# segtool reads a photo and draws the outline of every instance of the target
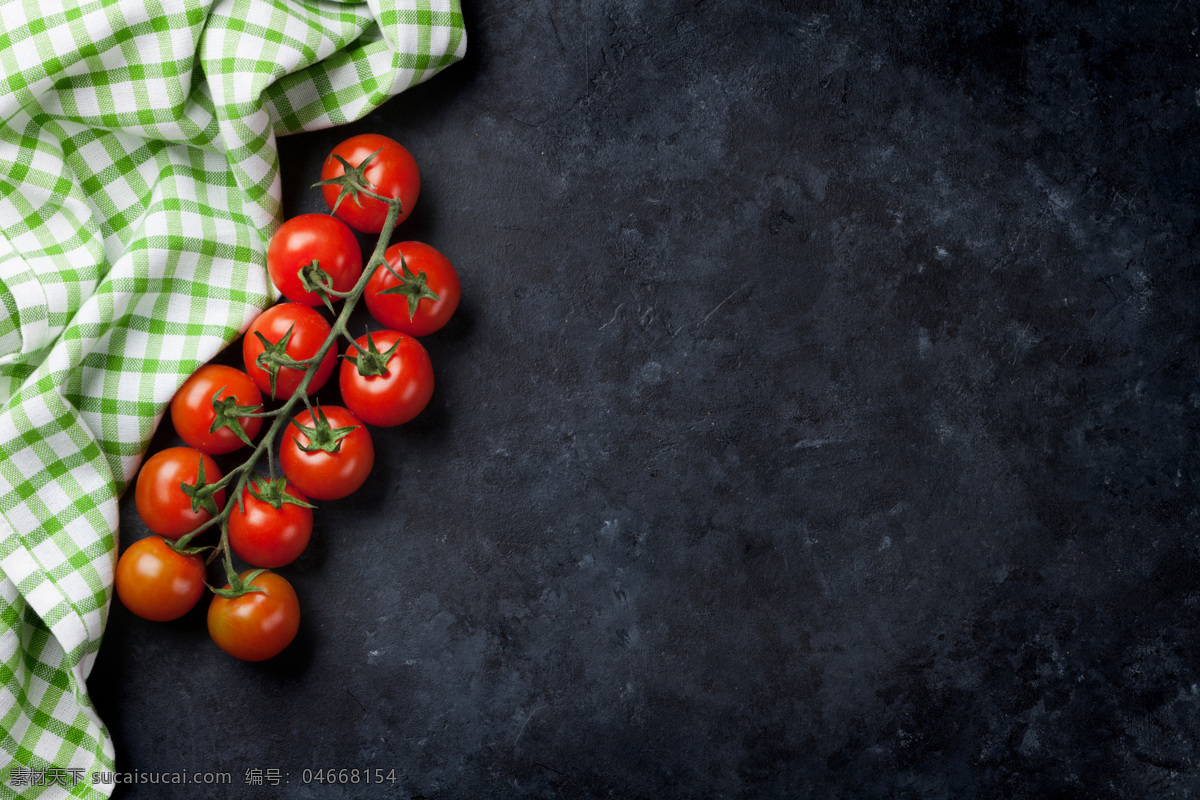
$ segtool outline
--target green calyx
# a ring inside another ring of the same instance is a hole
[[[335,428],[331,426],[324,412],[318,405],[315,411],[311,411],[310,416],[314,423],[312,426],[304,426],[294,419],[290,422],[309,439],[308,445],[297,442],[297,446],[304,452],[312,452],[321,451],[329,453],[336,453],[340,451],[341,441],[360,426],[350,426]]]
[[[315,259],[299,269],[298,274],[302,287],[307,291],[316,293],[331,313],[335,313],[330,295],[336,294],[332,287],[332,279],[327,272],[320,267],[318,261]]]
[[[223,598],[232,599],[254,592],[269,593],[264,588],[251,585],[253,580],[268,570],[258,569],[250,573],[243,579],[237,574],[233,572],[231,567],[227,565],[227,580],[230,588],[217,588],[210,585],[208,587],[213,593]]]
[[[203,510],[207,512],[214,518],[220,513],[215,500],[215,495],[224,488],[227,477],[215,483],[209,484],[206,479],[204,460],[200,459],[198,476],[195,484],[180,483],[181,491],[190,498],[192,512]]]
[[[264,349],[256,358],[257,365],[268,373],[271,397],[276,397],[276,389],[277,379],[280,368],[304,369],[309,365],[291,358],[287,353],[287,349],[294,331],[293,324],[280,340],[272,343],[260,332],[255,331],[255,335],[261,343]]]
[[[232,396],[221,399],[220,394],[226,389],[223,387],[213,395],[211,402],[215,417],[208,431],[213,434],[222,428],[228,428],[233,431],[244,444],[252,446],[252,442],[241,425],[240,418],[254,413],[259,410],[262,406],[243,406],[237,405],[237,398]]]
[[[342,175],[326,179],[313,184],[314,187],[332,185],[340,187],[340,192],[332,208],[332,213],[336,214],[338,208],[343,200],[349,197],[361,208],[361,193],[382,200],[374,191],[374,187],[365,176],[365,170],[381,150],[377,150],[366,158],[356,167],[352,166],[341,155],[333,154],[334,158],[342,165],[344,171]]]
[[[421,271],[415,275],[410,271],[401,253],[400,258],[403,275],[396,272],[388,263],[383,264],[387,271],[400,281],[399,285],[380,291],[378,295],[402,295],[408,297],[408,309],[410,321],[413,319],[421,299],[437,300],[441,298],[427,286],[427,276],[425,272]]]
[[[277,510],[282,509],[284,504],[292,504],[307,508],[315,508],[315,506],[291,494],[286,491],[287,482],[286,478],[282,477],[273,480],[267,479],[259,479],[253,482],[248,488],[249,495],[262,502],[267,503]]]
[[[360,375],[364,377],[381,376],[387,374],[387,363],[395,353],[402,339],[398,339],[386,352],[380,353],[368,329],[366,336],[366,344],[368,349],[364,351],[361,347],[356,347],[357,352],[356,356],[343,355],[343,357],[355,364]]]

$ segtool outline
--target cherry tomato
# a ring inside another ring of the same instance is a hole
[[[302,369],[287,367],[278,368],[273,394],[269,370],[257,361],[264,350],[263,344],[256,334],[261,334],[270,343],[277,344],[291,333],[283,352],[290,359],[300,361],[310,358],[317,353],[331,331],[331,327],[321,314],[307,306],[296,303],[284,303],[268,308],[252,322],[243,339],[243,358],[247,373],[262,392],[276,398],[289,398],[295,391],[306,373]],[[337,361],[337,349],[335,345],[328,351],[309,384],[308,391],[310,395],[322,388],[331,376]]]
[[[250,585],[264,588],[266,592],[251,592],[232,599],[215,596],[209,608],[207,619],[210,636],[224,651],[237,658],[247,661],[261,661],[277,655],[293,640],[299,628],[300,610],[297,595],[287,580],[273,572],[263,572],[250,581]],[[239,576],[244,580],[250,575],[248,571]]]
[[[166,448],[145,461],[140,471],[135,488],[135,504],[140,517],[151,531],[171,539],[177,539],[209,520],[212,515],[202,507],[196,511],[192,511],[192,501],[181,488],[182,483],[196,485],[202,463],[205,481],[209,485],[217,482],[222,476],[220,469],[210,456],[186,447]],[[218,511],[224,506],[225,494],[223,489],[211,496]]]
[[[363,134],[349,138],[336,146],[322,167],[321,180],[342,176],[345,172],[344,166],[333,156],[339,156],[353,167],[359,167],[363,161],[377,151],[363,172],[373,192],[385,197],[399,197],[403,207],[396,223],[402,222],[409,216],[418,198],[420,186],[420,174],[415,160],[408,150],[392,139],[378,134]],[[331,210],[337,205],[336,215],[356,230],[366,233],[378,233],[382,230],[387,213],[387,206],[383,201],[360,194],[361,207],[349,196],[337,202],[342,187],[332,184],[321,186],[324,199]]]
[[[388,357],[383,374],[363,376],[354,360],[360,349],[369,352],[366,334],[355,341],[358,347],[350,346],[340,369],[339,384],[344,402],[362,421],[379,426],[394,426],[411,420],[425,408],[433,392],[434,379],[431,361],[425,349],[416,339],[398,332],[385,330],[371,333],[371,338],[380,354],[386,354],[394,345],[396,350]]]
[[[419,242],[403,242],[388,247],[385,257],[392,271],[382,266],[377,269],[366,286],[365,299],[371,314],[388,328],[414,336],[426,335],[443,327],[457,308],[461,295],[461,286],[457,273],[450,261],[433,247]],[[412,297],[417,299],[416,309],[412,310]]]
[[[305,214],[290,219],[277,230],[268,247],[267,266],[273,282],[288,299],[309,306],[322,305],[322,299],[318,293],[304,288],[299,272],[316,259],[320,268],[329,275],[332,288],[337,291],[346,292],[353,288],[362,272],[362,254],[353,232],[341,221],[325,214]],[[331,301],[336,302],[339,298],[331,296]]]
[[[281,501],[280,508],[275,508],[272,503],[255,498],[248,487],[242,494],[242,511],[235,505],[229,516],[229,541],[234,551],[241,559],[254,566],[275,568],[288,564],[301,554],[310,540],[313,526],[313,510],[307,506]],[[289,484],[284,491],[293,498],[306,504],[307,498]],[[270,492],[261,492],[265,498],[270,496]]]
[[[281,447],[280,463],[288,480],[307,496],[319,500],[333,500],[347,496],[359,488],[368,477],[374,461],[374,450],[370,434],[361,421],[347,409],[336,406],[326,406],[317,413],[323,413],[332,428],[354,427],[355,429],[335,444],[327,444],[335,453],[321,449],[305,452],[301,447],[313,445],[310,437],[294,425],[289,427]],[[308,428],[315,428],[311,414],[306,410],[295,417],[293,421]]]
[[[177,392],[171,402],[171,418],[177,433],[191,447],[211,455],[230,453],[245,444],[230,427],[222,427],[210,432],[211,427],[217,415],[213,407],[213,398],[216,394],[219,400],[232,400],[236,406],[261,410],[262,394],[246,373],[224,365],[208,364],[201,367],[187,379]],[[261,430],[262,418],[239,416],[235,417],[247,436],[252,439]]]
[[[195,606],[205,590],[205,565],[200,555],[186,555],[173,550],[161,536],[151,536],[135,542],[128,547],[118,561],[115,576],[116,591],[122,603],[133,613],[148,620],[163,621],[178,619]]]

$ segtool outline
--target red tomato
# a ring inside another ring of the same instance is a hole
[[[408,150],[392,139],[378,134],[363,134],[349,138],[336,146],[322,167],[321,176],[322,181],[341,176],[345,173],[344,167],[334,156],[339,156],[353,167],[359,167],[364,160],[378,151],[363,171],[372,191],[384,197],[399,197],[403,207],[396,223],[402,222],[409,216],[418,198],[420,186],[420,174],[415,160]],[[339,185],[327,184],[321,187],[324,199],[331,210],[337,205],[336,215],[356,230],[366,233],[378,233],[382,230],[387,213],[387,205],[380,200],[360,194],[361,207],[349,196],[337,202],[342,190]]]
[[[291,425],[281,447],[280,462],[287,479],[308,497],[320,500],[333,500],[347,496],[359,488],[368,477],[374,461],[374,450],[370,434],[360,420],[344,407],[326,406],[317,413],[323,413],[332,428],[355,428],[335,444],[319,437],[316,446],[305,432]],[[306,410],[295,417],[293,421],[309,428],[315,427],[311,414]],[[318,449],[306,452],[301,448],[325,446],[332,450]]]
[[[122,603],[133,613],[148,620],[167,621],[181,617],[195,606],[205,590],[205,565],[200,555],[186,555],[173,550],[160,536],[151,536],[135,542],[128,547],[118,561],[115,577],[116,591]]]
[[[461,295],[461,285],[454,267],[447,258],[431,246],[418,242],[403,242],[388,247],[385,256],[392,271],[382,266],[377,269],[369,280],[365,292],[366,303],[372,315],[388,328],[415,336],[427,335],[443,327],[457,308]]]
[[[207,620],[210,636],[224,651],[237,658],[247,661],[261,661],[275,656],[291,643],[299,629],[300,609],[295,591],[287,580],[273,572],[263,572],[250,581],[250,585],[262,587],[266,592],[251,592],[233,599],[215,596],[209,608]],[[247,571],[240,576],[244,581],[251,573]]]
[[[192,374],[178,390],[171,403],[171,418],[177,432],[188,445],[202,452],[213,455],[228,453],[242,447],[244,443],[230,427],[222,427],[210,432],[211,427],[217,415],[213,407],[213,398],[215,394],[232,410],[233,405],[260,410],[262,405],[261,393],[246,373],[224,365],[206,364]],[[258,417],[235,416],[248,438],[256,436],[262,426],[262,418]]]
[[[363,270],[361,250],[353,232],[341,221],[325,214],[306,214],[289,219],[277,230],[268,247],[267,266],[273,282],[288,299],[309,306],[322,305],[319,293],[305,289],[299,272],[314,260],[329,275],[332,288],[340,292],[348,292],[354,287]],[[336,303],[339,298],[331,296],[332,301]]]
[[[291,333],[283,352],[287,357],[297,361],[309,359],[317,353],[331,332],[331,327],[321,314],[307,306],[296,303],[284,303],[270,307],[252,322],[243,339],[243,357],[247,373],[262,392],[276,398],[290,398],[304,377],[304,370],[287,367],[278,367],[274,393],[271,392],[271,378],[268,370],[257,361],[264,350],[264,346],[256,334],[261,334],[270,343],[277,344]],[[337,346],[328,351],[309,384],[308,391],[310,395],[321,389],[330,377],[337,362]]]
[[[358,348],[350,346],[340,369],[339,384],[344,402],[361,419],[370,424],[381,426],[394,426],[411,420],[425,408],[433,392],[434,379],[431,360],[424,348],[416,339],[397,332],[384,330],[371,333],[371,338],[382,357],[395,348],[388,358],[381,374],[363,376],[354,360],[360,349],[370,354],[366,334],[356,340]]]
[[[248,487],[242,494],[242,511],[235,505],[229,516],[229,541],[234,551],[241,559],[254,566],[275,568],[286,565],[299,556],[309,542],[313,526],[313,510],[306,506],[283,501],[277,509],[272,503],[255,498]],[[284,490],[291,497],[306,503],[308,499],[289,484]],[[270,489],[260,482],[257,488],[264,497],[271,497]]]
[[[140,517],[150,530],[168,538],[177,539],[211,519],[211,512],[202,508],[192,511],[192,499],[181,489],[181,484],[196,485],[202,463],[206,485],[216,483],[222,476],[220,469],[210,456],[186,447],[176,447],[163,450],[146,460],[138,477],[135,490],[135,504]],[[224,506],[225,494],[223,489],[214,494],[211,499],[219,511]]]

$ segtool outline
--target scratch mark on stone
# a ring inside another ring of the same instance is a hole
[[[702,321],[701,325],[705,324],[725,303],[749,285],[748,282],[732,292],[706,315]]]
[[[793,449],[801,449],[820,448],[830,444],[840,443],[844,440],[837,439],[808,439],[798,441],[793,445]]]
[[[613,317],[607,322],[598,329],[602,330],[610,325],[616,320],[620,310],[624,307],[624,303],[620,303],[614,311]]]
[[[549,706],[543,704],[533,709],[526,717],[517,735],[514,740],[513,746],[515,747],[519,741],[530,721],[536,714],[548,707]]]

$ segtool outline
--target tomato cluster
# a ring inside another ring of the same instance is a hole
[[[453,264],[435,249],[421,242],[379,243],[364,275],[364,258],[352,229],[386,235],[410,213],[419,193],[420,177],[416,162],[405,148],[385,136],[355,136],[334,148],[322,170],[322,192],[332,214],[305,214],[286,221],[276,232],[267,250],[267,270],[286,301],[267,309],[250,324],[242,343],[244,371],[215,363],[202,366],[181,386],[170,405],[171,420],[186,447],[170,447],[147,458],[137,479],[135,501],[139,515],[154,535],[127,546],[116,567],[116,591],[123,604],[136,615],[155,621],[175,620],[190,611],[206,592],[206,563],[223,554],[226,585],[214,591],[207,618],[210,635],[223,650],[243,660],[262,660],[278,654],[292,641],[299,628],[299,601],[289,581],[270,570],[288,565],[303,552],[313,532],[313,501],[338,500],[356,491],[367,480],[374,462],[373,440],[366,425],[395,426],[412,420],[427,406],[435,386],[431,359],[417,338],[443,328],[458,305],[462,290]],[[345,336],[346,309],[330,323],[320,308],[336,314],[335,303],[362,299],[383,328],[352,340],[338,368],[338,335]],[[311,405],[307,397],[325,385],[336,369],[344,407]],[[252,453],[242,465],[223,472],[212,458],[249,446]],[[220,527],[220,543],[204,547],[191,544],[207,527]],[[268,475],[254,473],[262,454],[267,454]],[[236,573],[232,554],[255,569]],[[275,447],[283,476],[274,475]],[[283,404],[267,410],[263,398]]]

